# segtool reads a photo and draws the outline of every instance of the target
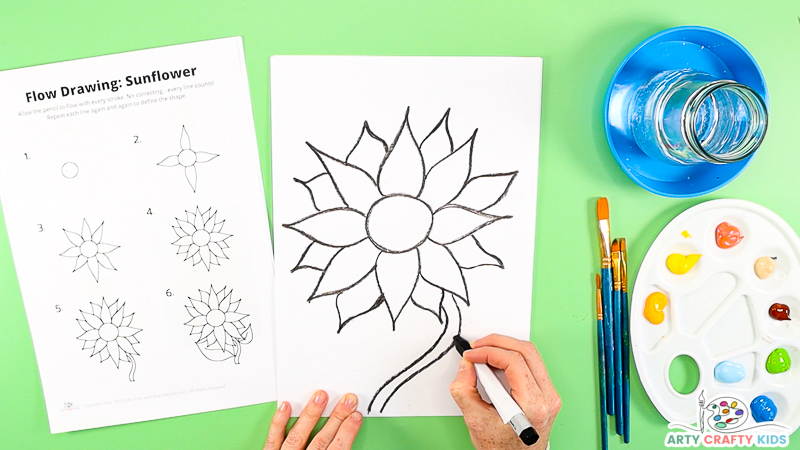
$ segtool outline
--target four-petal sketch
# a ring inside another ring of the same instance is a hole
[[[211,208],[201,214],[198,206],[194,213],[186,211],[186,221],[176,218],[178,225],[172,227],[179,238],[171,244],[178,246],[177,254],[185,254],[184,260],[191,259],[194,266],[202,262],[209,271],[212,265],[219,265],[219,258],[228,259],[223,250],[229,246],[224,241],[233,235],[221,233],[225,221],[216,221],[216,210],[212,215]]]
[[[199,335],[196,342],[197,347],[206,358],[213,361],[223,361],[233,357],[235,364],[239,364],[239,359],[242,351],[241,346],[251,342],[253,336],[250,325],[245,327],[242,321],[248,314],[239,313],[238,310],[241,300],[232,301],[232,289],[228,291],[225,287],[218,291],[214,290],[213,284],[208,291],[199,290],[199,299],[189,298],[191,305],[185,305],[192,319],[184,325],[192,327],[190,335]]]
[[[80,234],[63,229],[66,236],[72,246],[62,253],[60,256],[76,258],[76,260],[73,272],[85,266],[87,266],[95,280],[99,283],[100,267],[111,270],[116,270],[107,254],[120,247],[102,242],[103,227],[103,223],[93,232],[84,218]]]
[[[169,156],[157,164],[166,167],[182,166],[184,168],[185,176],[194,193],[196,192],[197,182],[197,171],[195,165],[198,163],[204,163],[210,161],[220,155],[199,151],[201,152],[192,151],[189,135],[183,125],[180,141],[181,150],[178,154]]]
[[[118,299],[109,306],[103,298],[100,305],[90,302],[92,313],[80,311],[83,319],[76,319],[84,333],[76,338],[84,341],[83,349],[92,349],[91,357],[99,354],[101,363],[109,358],[118,369],[121,362],[131,362],[131,367],[129,374],[129,380],[134,381],[136,363],[133,355],[139,355],[132,345],[139,343],[135,336],[141,329],[130,327],[134,314],[124,315],[124,303],[120,304]]]
[[[374,133],[365,121],[356,145],[342,161],[307,143],[322,164],[323,172],[307,181],[294,179],[309,191],[316,212],[296,222],[282,225],[300,233],[311,241],[293,270],[310,269],[321,272],[308,300],[324,297],[334,298],[339,315],[339,331],[352,320],[380,308],[385,308],[395,325],[402,312],[409,304],[432,313],[442,326],[442,334],[422,356],[393,377],[376,392],[367,411],[377,401],[383,408],[397,389],[452,349],[452,336],[460,332],[461,315],[457,300],[470,305],[464,270],[482,266],[504,267],[502,261],[484,249],[474,232],[508,217],[485,213],[505,196],[517,172],[473,176],[472,157],[477,130],[460,146],[454,147],[449,128],[449,110],[419,144],[411,130],[408,111],[391,145]]]

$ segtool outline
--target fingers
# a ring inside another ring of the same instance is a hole
[[[315,437],[312,441],[308,448],[315,450],[323,450],[328,448],[339,434],[345,431],[343,425],[346,420],[352,415],[356,408],[358,402],[357,397],[353,394],[346,394],[339,402],[334,409],[325,425]],[[360,427],[360,421],[354,431],[357,432]],[[352,438],[356,437],[354,432]]]
[[[327,393],[321,390],[316,392],[312,398],[303,410],[295,424],[286,436],[282,449],[289,450],[297,450],[304,449],[306,444],[313,429],[324,411],[328,398]]]
[[[272,418],[264,450],[279,450],[284,440],[286,426],[291,415],[291,408],[288,402],[282,402]]]
[[[449,388],[451,395],[465,416],[472,411],[479,411],[483,410],[488,411],[492,410],[491,406],[482,400],[477,389],[477,379],[473,364],[465,358],[462,358],[456,377],[450,385]]]
[[[544,404],[544,397],[523,357],[517,352],[494,347],[480,347],[464,352],[464,358],[474,363],[486,364],[503,371],[511,389],[511,394],[514,399],[527,413],[528,409],[536,405]]]
[[[352,446],[355,438],[362,424],[363,420],[361,413],[357,412],[352,412],[342,423],[332,443],[328,448],[332,450],[349,450]]]
[[[495,347],[517,352],[524,358],[536,382],[540,388],[545,398],[549,403],[553,404],[557,403],[560,409],[560,399],[550,378],[541,356],[533,343],[519,340],[506,336],[495,334],[491,334],[472,343],[473,348],[480,347]]]

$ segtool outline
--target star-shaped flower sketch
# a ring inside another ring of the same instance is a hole
[[[130,381],[134,381],[134,375],[136,364],[133,355],[139,355],[132,345],[139,343],[135,336],[141,329],[130,327],[134,314],[124,315],[124,303],[119,304],[119,299],[108,306],[103,297],[101,304],[90,303],[92,309],[92,313],[80,311],[83,319],[76,319],[84,333],[76,338],[84,341],[83,349],[92,349],[91,356],[100,355],[101,363],[109,358],[118,369],[121,361],[130,362],[132,366],[129,376]]]
[[[72,246],[59,255],[76,259],[73,273],[86,265],[95,279],[99,283],[100,267],[110,270],[116,270],[107,254],[120,247],[118,246],[102,242],[103,228],[104,222],[92,232],[88,222],[84,219],[80,234],[63,229],[66,236]]]
[[[220,155],[205,152],[192,150],[189,135],[183,125],[180,141],[181,150],[178,154],[169,156],[156,165],[167,167],[172,167],[179,166],[184,167],[185,176],[194,193],[196,192],[197,184],[197,171],[195,165],[198,163],[204,163],[210,161]]]
[[[172,226],[179,238],[171,244],[178,246],[177,254],[185,255],[184,260],[191,259],[194,266],[202,262],[210,272],[211,265],[219,265],[219,258],[228,259],[224,252],[228,246],[224,241],[233,235],[221,233],[225,220],[217,222],[216,217],[217,212],[211,213],[211,208],[201,214],[198,206],[194,213],[186,211],[186,220],[176,219],[178,226]]]
[[[241,354],[241,346],[250,343],[253,337],[250,325],[246,326],[242,321],[249,315],[237,312],[240,305],[241,300],[232,301],[232,291],[225,287],[217,292],[212,285],[208,291],[199,290],[199,299],[189,298],[191,305],[187,305],[186,309],[193,318],[184,324],[192,328],[191,335],[198,335],[196,344],[205,357],[213,361],[222,361],[232,357],[237,365]]]
[[[477,130],[460,146],[455,149],[449,130],[449,109],[431,132],[418,144],[409,124],[408,112],[391,145],[371,131],[366,121],[356,144],[345,160],[340,160],[307,143],[322,164],[325,171],[307,181],[294,180],[307,187],[317,212],[293,223],[282,225],[301,233],[311,241],[294,269],[312,269],[322,272],[308,300],[335,295],[341,328],[353,319],[385,305],[394,323],[408,303],[433,313],[441,320],[441,306],[447,292],[469,305],[469,296],[463,270],[486,265],[503,267],[502,261],[486,251],[475,235],[477,231],[507,217],[485,213],[505,196],[517,172],[472,176],[472,157]]]

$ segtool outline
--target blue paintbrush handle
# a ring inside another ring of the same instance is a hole
[[[608,446],[607,418],[606,397],[606,382],[605,359],[604,355],[605,349],[603,329],[604,325],[602,321],[598,319],[597,324],[598,361],[598,374],[599,382],[600,404],[600,412],[601,434],[602,450],[607,450]]]
[[[615,414],[614,361],[614,347],[613,338],[614,320],[612,300],[612,273],[611,268],[605,268],[601,270],[601,288],[603,308],[604,347],[605,359],[607,413],[613,415]]]
[[[630,353],[629,316],[628,296],[626,292],[622,292],[622,313],[621,317],[622,329],[622,356],[623,378],[623,414],[624,422],[623,426],[624,434],[624,443],[630,443]]]
[[[623,383],[622,354],[622,335],[621,330],[622,326],[621,301],[621,290],[613,290],[613,297],[614,319],[614,332],[613,336],[614,344],[614,372],[615,394],[614,402],[617,413],[615,419],[616,431],[617,435],[623,435],[623,416],[624,412],[622,407],[623,399],[622,387]]]

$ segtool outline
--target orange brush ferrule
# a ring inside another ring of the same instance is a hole
[[[627,292],[627,260],[626,239],[621,237],[620,242],[620,252],[621,256],[620,261],[620,267],[621,273],[620,277],[621,281],[621,292]]]
[[[611,250],[610,231],[609,214],[608,199],[602,196],[597,202],[597,216],[600,241],[601,261],[601,268],[611,268],[612,264],[611,257]]]
[[[613,287],[615,291],[621,291],[621,256],[620,247],[617,239],[614,239],[612,243],[611,250],[612,267],[613,283]]]

